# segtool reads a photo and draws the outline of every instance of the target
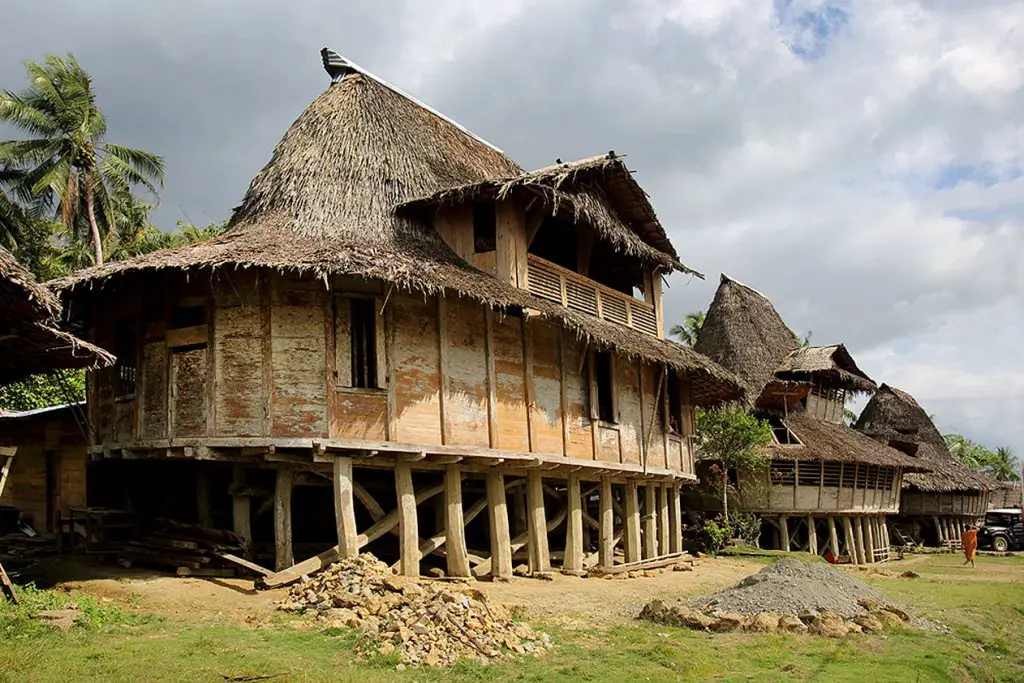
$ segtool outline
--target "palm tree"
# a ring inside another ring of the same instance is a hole
[[[983,468],[985,472],[994,478],[1000,481],[1015,481],[1020,479],[1020,474],[1019,463],[1010,449],[1006,447],[998,447]]]
[[[25,65],[29,86],[19,93],[0,91],[0,122],[8,123],[28,134],[29,139],[0,142],[0,164],[22,170],[25,176],[18,182],[19,190],[50,206],[57,200],[57,214],[69,236],[90,243],[95,265],[103,264],[103,234],[115,228],[115,196],[138,185],[156,194],[156,185],[162,185],[164,175],[163,158],[143,151],[104,142],[106,120],[96,105],[91,80],[72,55],[64,57],[47,56],[43,64],[28,61]],[[86,225],[88,232],[87,241],[82,233]],[[85,226],[79,219],[84,212]]]
[[[808,330],[804,337],[800,341],[800,348],[807,348],[811,346],[812,330]]]
[[[671,327],[669,332],[670,336],[677,337],[682,344],[691,347],[695,345],[699,331],[704,322],[705,316],[704,311],[700,310],[696,310],[685,315],[681,324],[676,324]]]

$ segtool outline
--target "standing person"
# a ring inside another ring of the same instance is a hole
[[[970,526],[963,532],[961,540],[962,547],[965,557],[964,565],[970,563],[971,567],[975,568],[975,560],[977,552],[977,528]]]

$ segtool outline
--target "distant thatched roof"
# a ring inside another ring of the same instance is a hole
[[[540,198],[552,215],[567,214],[573,219],[589,225],[618,251],[659,265],[666,270],[677,270],[704,277],[680,263],[677,254],[645,193],[620,157],[610,153],[567,163],[561,163],[536,170],[445,189],[424,197],[419,197],[404,204],[403,208],[433,207],[483,199],[500,200],[517,193],[532,198]]]
[[[903,467],[905,471],[928,469],[928,465],[913,457],[878,442],[857,431],[840,424],[836,424],[815,418],[802,410],[789,415],[784,422],[803,445],[786,445],[772,444],[764,448],[764,452],[773,459],[856,463],[897,467]]]
[[[987,491],[995,489],[998,485],[996,481],[967,467],[954,458],[937,428],[924,410],[910,394],[883,383],[863,410],[855,426],[860,431],[883,443],[902,443],[917,444],[916,458],[927,465],[932,472],[911,475],[904,479],[904,488],[912,487],[927,492],[975,491]]]
[[[444,189],[520,175],[522,170],[500,151],[366,72],[354,69],[327,89],[297,119],[278,144],[268,164],[257,174],[223,235],[209,241],[161,251],[84,270],[52,284],[67,292],[83,287],[102,287],[118,275],[163,269],[215,270],[260,267],[326,279],[331,274],[345,274],[379,280],[410,290],[463,295],[492,306],[531,309],[552,320],[560,321],[597,345],[614,347],[629,355],[693,372],[695,392],[711,401],[737,399],[743,392],[735,377],[689,349],[571,311],[502,282],[461,260],[432,229],[396,207],[414,198],[432,195]]]
[[[6,250],[0,247],[0,384],[16,381],[32,374],[63,368],[76,368],[109,365],[113,359],[108,353],[57,328],[62,306],[56,296],[36,281],[33,275]]]
[[[857,392],[875,391],[876,385],[856,364],[843,344],[828,346],[799,348],[786,356],[775,371],[776,376],[782,379],[790,379],[800,381],[810,380],[812,373],[815,377],[824,379],[835,388],[841,388]]]
[[[706,314],[694,348],[737,375],[745,382],[748,395],[753,402],[767,385],[774,377],[775,371],[786,356],[800,347],[795,335],[785,324],[769,300],[763,295],[723,274],[714,299]]]

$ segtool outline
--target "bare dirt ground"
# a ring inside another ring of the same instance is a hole
[[[518,578],[508,584],[479,582],[474,585],[486,591],[490,598],[513,610],[518,618],[526,620],[542,619],[555,622],[567,628],[624,624],[632,620],[647,601],[655,598],[670,599],[720,590],[759,570],[763,565],[738,559],[706,559],[691,572],[666,571],[653,577],[622,579],[580,578],[555,574],[552,581]],[[57,588],[83,591],[128,607],[174,619],[197,623],[223,622],[260,625],[281,614],[276,609],[276,603],[285,597],[287,589],[255,591],[251,580],[182,578],[144,571],[84,565],[68,560],[56,560],[46,567],[46,573]]]

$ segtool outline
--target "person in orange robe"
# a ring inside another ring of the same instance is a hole
[[[962,548],[966,559],[964,565],[970,563],[972,567],[975,567],[975,560],[977,552],[977,529],[973,527],[969,527],[963,532],[961,540],[962,544]]]

